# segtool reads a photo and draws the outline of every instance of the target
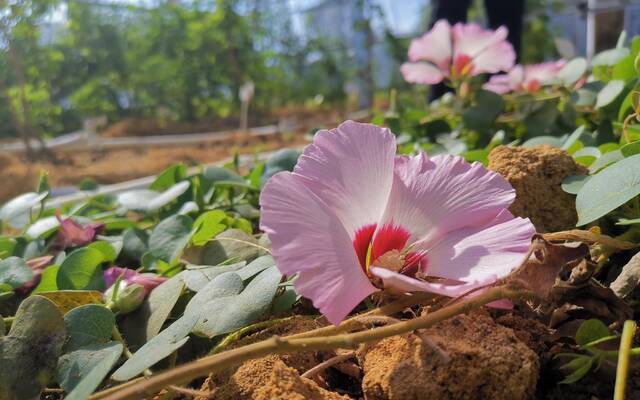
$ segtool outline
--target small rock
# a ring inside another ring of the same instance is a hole
[[[587,169],[575,163],[572,157],[560,149],[546,145],[542,145],[529,148],[498,146],[488,155],[489,163],[488,168],[503,175],[516,190],[516,199],[509,210],[516,216],[529,218],[540,233],[565,230],[574,228],[577,221],[577,214],[575,210],[575,197],[563,191],[561,187],[562,181],[569,176],[588,173]]]
[[[429,345],[413,334],[387,338],[373,345],[360,355],[360,363],[364,370],[363,391],[367,400],[470,399],[514,400],[527,398],[533,394],[538,377],[538,356],[519,340],[511,330],[497,325],[484,311],[468,315],[459,315],[424,331],[428,338],[449,356],[448,362]]]

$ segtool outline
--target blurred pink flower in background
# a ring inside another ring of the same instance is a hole
[[[123,286],[137,284],[144,288],[145,294],[149,294],[153,289],[165,281],[167,279],[152,273],[139,273],[132,269],[116,267],[112,267],[104,271],[103,276],[107,290],[114,284],[119,277],[121,277],[121,285],[124,284]]]
[[[529,65],[517,65],[506,74],[494,75],[490,79],[482,88],[493,91],[501,94],[513,91],[520,92],[535,92],[545,85],[552,83],[558,73],[564,66],[566,62],[562,60]]]
[[[446,20],[439,20],[432,29],[421,37],[413,40],[410,45],[408,54],[409,62],[402,65],[401,70],[405,80],[411,83],[426,84],[433,84],[441,82],[446,78],[473,76],[485,73],[496,73],[502,71],[509,71],[514,65],[516,54],[511,44],[506,40],[508,31],[505,27],[501,27],[494,31],[482,29],[479,25],[457,23],[452,28]]]
[[[55,215],[59,222],[59,226],[57,234],[52,245],[55,249],[65,249],[69,247],[82,246],[86,245],[94,241],[96,236],[102,232],[105,226],[104,223],[98,222],[93,222],[83,226],[71,218],[62,218],[59,213]]]
[[[272,242],[272,252],[280,271],[287,275],[299,274],[295,283],[296,291],[309,299],[332,323],[337,324],[366,297],[382,288],[405,292],[426,291],[449,296],[456,296],[505,276],[523,261],[535,230],[529,219],[515,218],[507,209],[515,198],[515,191],[501,175],[487,170],[479,163],[470,164],[458,156],[440,155],[429,158],[423,153],[413,157],[396,155],[396,137],[388,130],[372,125],[347,121],[332,131],[320,130],[299,159],[293,172],[279,172],[268,181],[261,195],[261,226]]]

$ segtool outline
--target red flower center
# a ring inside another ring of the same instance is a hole
[[[363,271],[368,274],[368,269],[370,265],[374,264],[379,258],[387,253],[395,250],[401,252],[406,246],[410,236],[410,233],[402,227],[391,224],[385,224],[376,232],[377,224],[369,224],[357,230],[353,241],[353,245]],[[403,267],[399,272],[413,277],[419,269],[421,262],[426,262],[426,258],[424,252],[408,252],[403,258]]]
[[[459,54],[455,59],[453,65],[453,71],[454,75],[461,76],[466,75],[472,72],[473,65],[472,62],[473,58],[469,56],[464,54]]]

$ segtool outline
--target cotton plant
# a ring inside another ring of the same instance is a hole
[[[424,152],[414,156],[396,156],[396,139],[389,130],[372,125],[348,121],[333,130],[320,130],[301,156],[293,172],[279,172],[268,181],[261,195],[261,228],[269,235],[275,260],[281,272],[287,276],[297,275],[294,288],[303,296],[309,298],[331,323],[337,324],[368,296],[382,290],[397,292],[428,292],[454,297],[490,284],[507,275],[524,261],[535,229],[529,220],[513,216],[508,210],[515,197],[515,191],[502,176],[486,169],[479,163],[468,164],[462,157],[450,155],[427,156]]]

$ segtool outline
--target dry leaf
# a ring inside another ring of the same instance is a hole
[[[640,283],[640,253],[638,253],[632,257],[628,263],[623,267],[619,276],[611,283],[610,287],[612,290],[618,297],[623,298],[630,294]]]

